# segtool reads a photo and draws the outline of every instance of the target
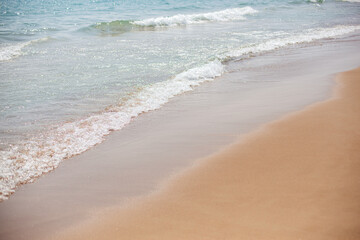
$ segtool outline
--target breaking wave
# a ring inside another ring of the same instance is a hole
[[[120,20],[108,22],[101,22],[91,26],[90,29],[86,27],[86,30],[96,29],[103,33],[111,33],[118,34],[131,31],[136,31],[151,30],[158,27],[167,27],[180,26],[210,22],[223,22],[245,20],[245,15],[256,14],[258,11],[248,6],[247,7],[226,9],[221,11],[205,13],[184,15],[185,14],[180,14],[172,16],[160,17],[152,18],[141,20],[136,21],[124,20]]]
[[[141,26],[169,26],[186,25],[199,23],[212,22],[223,22],[230,21],[245,20],[245,15],[254,14],[258,12],[258,11],[248,6],[241,8],[233,8],[215,12],[196,14],[187,15],[179,14],[174,16],[168,17],[160,17],[147,19],[139,21],[134,21],[133,24]]]

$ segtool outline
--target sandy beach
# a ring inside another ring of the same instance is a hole
[[[54,239],[360,239],[360,177],[358,173],[360,169],[360,105],[360,68],[338,75],[333,97],[329,100],[312,105],[304,110],[290,115],[267,125],[243,138],[236,143],[208,158],[198,160],[192,168],[175,177],[157,192],[146,198],[142,198],[125,208],[112,208],[95,215],[92,221],[79,226],[74,227],[65,234],[58,235]]]

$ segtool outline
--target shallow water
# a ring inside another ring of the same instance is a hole
[[[338,1],[200,1],[84,1],[35,1],[5,0],[0,3],[0,193],[0,200],[7,198],[18,185],[32,181],[43,174],[57,167],[62,160],[81,153],[104,140],[104,136],[115,130],[120,130],[141,113],[160,108],[176,95],[192,90],[201,83],[214,80],[228,70],[226,62],[257,56],[262,53],[300,44],[311,44],[321,39],[340,38],[360,30],[360,3]]]

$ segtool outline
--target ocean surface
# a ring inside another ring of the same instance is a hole
[[[293,47],[303,47],[321,40],[340,38],[353,34],[360,34],[360,1],[351,0],[345,1],[265,0],[261,1],[229,0],[136,0],[0,0],[0,201],[7,199],[19,185],[33,181],[45,173],[54,169],[64,160],[81,153],[102,142],[105,136],[114,131],[120,130],[140,114],[160,108],[174,97],[188,91],[205,82],[214,80],[226,72],[228,61],[242,61],[280,48]]]

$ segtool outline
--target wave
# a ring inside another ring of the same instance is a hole
[[[23,54],[22,49],[32,44],[41,42],[49,40],[48,36],[47,38],[43,38],[29,41],[16,44],[7,45],[2,47],[0,47],[0,62],[3,61],[8,61],[18,57],[22,55]]]
[[[359,3],[360,3],[360,0],[341,0],[345,2]]]
[[[337,27],[325,28],[319,28],[306,30],[301,33],[292,35],[292,36],[281,38],[277,38],[266,41],[258,44],[254,44],[249,46],[245,46],[240,49],[233,50],[224,54],[219,58],[225,61],[231,60],[251,54],[263,53],[274,50],[284,47],[296,44],[309,43],[321,39],[332,38],[351,33],[355,31],[360,29],[360,26],[335,26]]]
[[[222,22],[243,20],[247,18],[243,16],[257,13],[258,11],[248,6],[247,7],[226,9],[221,11],[205,13],[184,15],[182,14],[166,17],[162,17],[152,18],[141,20],[136,21],[124,20],[120,20],[108,22],[101,22],[84,29],[82,30],[88,31],[94,29],[101,31],[103,33],[118,34],[131,31],[136,31],[153,30],[154,28],[180,26],[193,24],[197,24],[209,22]]]
[[[194,24],[198,23],[211,22],[222,22],[231,21],[244,20],[245,19],[244,15],[254,14],[258,12],[258,11],[248,6],[241,8],[233,8],[215,12],[196,14],[187,15],[179,14],[174,16],[168,17],[160,17],[147,19],[139,21],[134,21],[133,24],[141,26],[173,26]]]
[[[95,23],[97,24],[93,25],[89,28],[85,28],[84,30],[86,31],[90,30],[90,31],[94,29],[97,30],[101,31],[103,33],[116,33],[118,34],[131,31],[134,30],[139,30],[137,31],[143,30],[134,25],[131,21],[121,20],[116,20],[118,21],[107,22]]]
[[[185,71],[166,81],[153,84],[145,87],[136,92],[125,101],[117,105],[112,106],[99,113],[77,121],[64,123],[38,136],[10,147],[9,149],[0,151],[0,201],[7,199],[15,190],[18,185],[32,182],[45,173],[52,171],[64,160],[81,153],[102,142],[107,135],[115,130],[120,130],[140,114],[161,108],[165,104],[172,98],[178,95],[192,90],[197,86],[206,81],[211,81],[220,76],[226,71],[223,62],[233,59],[245,58],[252,54],[268,52],[279,48],[297,44],[313,42],[320,39],[336,37],[353,32],[360,29],[360,26],[337,26],[330,28],[326,28],[310,29],[288,37],[282,38],[276,38],[228,52],[218,57],[218,59],[204,65]]]
[[[78,121],[66,123],[54,129],[39,136],[0,152],[1,159],[0,164],[0,201],[6,199],[14,192],[16,187],[23,184],[32,182],[43,174],[53,170],[64,160],[81,153],[102,142],[105,136],[112,131],[121,129],[134,118],[143,113],[160,108],[164,104],[175,96],[185,92],[190,91],[195,87],[206,81],[210,81],[219,76],[224,72],[224,66],[217,60],[204,65],[184,72],[167,81],[156,83],[143,89],[134,95],[124,104],[110,107],[103,112]]]
[[[322,3],[326,1],[324,0],[308,0],[308,2],[315,3]]]

